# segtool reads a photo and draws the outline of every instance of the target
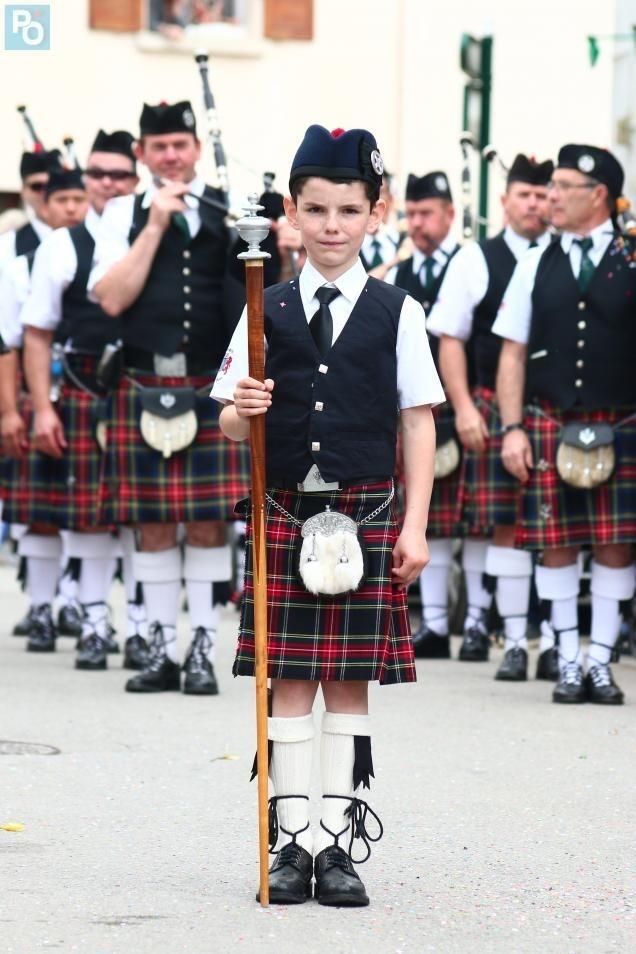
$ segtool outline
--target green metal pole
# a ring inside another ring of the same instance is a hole
[[[492,70],[492,59],[493,37],[483,37],[481,41],[482,48],[481,65],[481,107],[480,138],[479,147],[481,152],[490,141],[490,117]],[[479,216],[480,220],[478,231],[480,240],[485,238],[487,233],[489,170],[489,165],[483,157],[480,159]]]

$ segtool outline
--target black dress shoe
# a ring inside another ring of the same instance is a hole
[[[458,657],[460,661],[470,661],[475,662],[488,660],[490,642],[488,634],[480,626],[476,625],[470,627],[465,631]]]
[[[294,842],[290,842],[279,851],[269,871],[269,899],[271,903],[282,904],[298,904],[303,903],[312,896],[313,859],[307,850]],[[260,902],[260,891],[256,896],[256,900]]]
[[[65,636],[79,639],[82,634],[83,615],[81,609],[73,603],[69,603],[61,608],[57,617],[57,631],[60,636]]]
[[[557,682],[559,678],[558,655],[558,650],[554,647],[545,650],[539,654],[536,671],[536,679],[539,680]]]
[[[56,648],[56,630],[53,621],[50,604],[43,604],[34,608],[33,619],[26,648],[30,652],[53,652]]]
[[[553,692],[553,702],[564,704],[579,704],[587,702],[587,695],[581,666],[576,663],[568,663],[560,674],[558,682]]]
[[[336,845],[331,845],[321,851],[315,858],[314,869],[316,882],[315,897],[319,904],[329,906],[368,906],[369,900],[364,885],[355,870],[349,856],[345,850]]]
[[[19,637],[29,636],[32,626],[35,612],[35,608],[31,606],[25,615],[14,627],[12,631],[12,635]]]
[[[208,654],[212,647],[212,639],[204,627],[197,627],[193,640],[183,666],[185,677],[183,689],[184,694],[205,695],[218,695],[219,690],[213,666],[209,659]]]
[[[120,654],[120,649],[119,645],[115,639],[116,631],[114,627],[108,623],[107,632],[105,640],[106,648],[106,652],[109,654]]]
[[[142,636],[138,635],[134,635],[126,640],[124,648],[124,655],[123,668],[131,670],[141,671],[145,669],[149,662],[148,646]]]
[[[514,647],[506,651],[502,662],[494,678],[500,681],[527,681],[528,655],[526,650],[520,647]]]
[[[622,705],[624,701],[624,694],[615,682],[609,665],[596,664],[590,667],[585,680],[588,698],[590,702],[603,705]]]
[[[83,634],[78,646],[77,656],[75,662],[75,668],[81,670],[94,671],[107,670],[107,649],[105,639],[92,629]]]
[[[412,637],[414,653],[417,658],[442,659],[450,659],[450,639],[449,635],[439,635],[427,627],[424,621]]]
[[[162,627],[157,622],[150,627],[152,641],[149,647],[149,660],[146,668],[127,681],[125,688],[126,692],[149,693],[180,690],[180,668],[178,664],[169,659],[166,653],[166,645]]]

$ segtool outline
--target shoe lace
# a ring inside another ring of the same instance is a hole
[[[338,833],[331,831],[321,819],[320,826],[336,840],[333,847],[340,848],[338,840],[350,830],[351,834],[348,848],[346,853],[349,859],[356,864],[361,864],[367,861],[371,854],[371,843],[377,843],[382,837],[384,832],[382,823],[379,817],[365,801],[354,796],[323,795],[323,798],[336,799],[345,799],[350,803],[345,812],[345,816],[349,816],[350,823]],[[360,839],[365,847],[365,856],[359,859],[354,859],[352,853],[355,839]],[[374,836],[369,833],[366,827],[368,814],[372,816],[378,827],[378,834]]]
[[[604,688],[612,685],[611,671],[609,665],[596,664],[588,669],[588,674],[593,683],[596,688]]]
[[[33,623],[37,626],[44,630],[52,629],[53,623],[51,608],[50,604],[42,604],[33,607]]]
[[[184,668],[187,667],[190,672],[200,674],[208,671],[209,665],[208,655],[213,645],[213,641],[209,631],[202,627],[198,627],[195,631],[194,637],[191,646]]]
[[[581,666],[576,662],[569,661],[564,664],[562,669],[561,676],[562,682],[568,685],[580,685],[582,681]]]
[[[301,851],[301,847],[294,841],[286,843],[277,854],[277,862],[278,866],[289,865],[294,867],[300,870]]]
[[[153,622],[149,628],[149,633],[150,639],[148,645],[148,652],[149,656],[148,663],[148,669],[154,672],[158,671],[161,667],[167,655],[166,651],[167,641],[166,641],[163,627],[159,622]]]
[[[269,798],[268,807],[269,854],[275,854],[275,848],[281,831],[290,837],[291,841],[281,849],[281,852],[291,845],[297,846],[296,839],[298,835],[309,829],[309,821],[303,828],[293,832],[286,830],[280,823],[278,815],[277,805],[279,801],[294,798],[300,798],[308,801],[309,797],[305,795],[280,795]]]

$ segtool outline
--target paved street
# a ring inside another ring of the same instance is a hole
[[[59,755],[5,754],[0,758],[0,824],[23,822],[23,833],[0,832],[0,952],[15,954],[52,950],[98,954],[157,954],[226,952],[387,952],[488,952],[562,954],[625,952],[636,949],[636,878],[634,793],[636,789],[636,659],[625,660],[615,672],[629,699],[624,708],[556,707],[550,703],[550,686],[532,681],[518,687],[492,681],[500,650],[488,664],[431,663],[420,666],[417,685],[373,690],[375,785],[368,799],[385,823],[386,834],[361,872],[373,901],[368,910],[325,910],[312,901],[300,907],[260,909],[256,904],[255,786],[247,783],[253,752],[253,682],[230,677],[237,613],[224,613],[217,666],[223,695],[203,700],[174,693],[149,697],[124,694],[125,676],[117,659],[107,673],[74,672],[71,639],[60,640],[57,654],[41,657],[25,654],[23,641],[8,634],[26,606],[6,562],[0,566],[0,739],[55,746]],[[115,618],[121,620],[121,589],[114,592]]]

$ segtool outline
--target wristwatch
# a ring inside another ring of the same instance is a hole
[[[503,426],[502,427],[500,432],[502,436],[504,436],[515,429],[525,430],[523,422],[516,422]]]

